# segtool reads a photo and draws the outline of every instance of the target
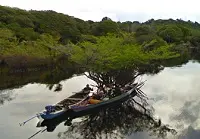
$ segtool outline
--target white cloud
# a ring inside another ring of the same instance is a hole
[[[146,76],[147,81],[142,90],[147,93],[150,98],[155,98],[155,101],[151,102],[155,110],[155,114],[160,117],[163,123],[168,124],[173,128],[177,129],[178,135],[183,134],[179,131],[181,131],[189,126],[190,126],[198,130],[198,134],[199,136],[200,120],[199,116],[200,114],[200,110],[199,106],[200,102],[199,100],[200,96],[199,93],[200,85],[199,87],[200,73],[200,67],[199,63],[194,63],[190,62],[181,67],[171,68],[166,68],[158,74],[154,76]],[[187,136],[187,138],[176,138],[179,139],[197,139],[192,136],[197,134],[194,132],[186,134],[192,134]]]
[[[116,21],[123,21],[127,20],[132,21],[145,21],[151,18],[157,19],[160,18],[164,19],[173,18],[173,19],[182,18],[183,20],[200,21],[200,12],[198,7],[199,3],[197,0],[167,0],[169,1],[161,0],[122,0],[103,0],[99,1],[95,0],[55,0],[57,1],[46,0],[0,0],[0,4],[13,7],[17,7],[25,9],[46,10],[53,10],[67,14],[86,20],[93,20],[97,21],[102,19],[103,17],[107,16]]]

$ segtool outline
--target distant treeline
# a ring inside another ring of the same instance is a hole
[[[109,17],[104,17],[100,22],[86,21],[67,15],[50,10],[44,11],[38,11],[32,10],[28,11],[16,8],[12,8],[3,6],[0,6],[0,65],[3,60],[6,64],[7,57],[19,57],[17,56],[30,57],[26,60],[34,58],[55,60],[59,56],[64,54],[69,56],[71,51],[68,49],[73,45],[86,47],[86,42],[89,44],[101,45],[99,40],[104,40],[103,36],[109,40],[117,41],[122,45],[128,45],[138,46],[143,53],[148,53],[164,46],[170,49],[156,51],[156,55],[163,55],[167,50],[175,52],[184,57],[191,57],[195,53],[198,57],[198,53],[200,46],[200,24],[196,22],[186,21],[179,19],[175,20],[171,19],[165,20],[156,20],[152,19],[142,23],[137,21],[117,22],[112,21]],[[118,40],[114,39],[116,38],[121,38]],[[131,50],[130,48],[126,51]]]

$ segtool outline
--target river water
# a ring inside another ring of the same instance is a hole
[[[178,135],[173,138],[188,139],[199,139],[200,135],[200,106],[200,82],[200,63],[190,61],[186,64],[179,67],[170,68],[166,68],[157,74],[155,75],[144,75],[141,80],[148,80],[142,88],[143,91],[147,94],[150,99],[149,104],[150,102],[155,109],[156,116],[161,118],[163,123],[168,124],[174,128],[178,130]],[[0,139],[26,139],[34,133],[40,130],[35,126],[39,120],[35,119],[31,121],[26,125],[22,127],[19,126],[19,123],[34,115],[44,109],[46,105],[55,103],[70,95],[74,92],[80,91],[87,83],[94,84],[94,82],[84,76],[78,76],[62,81],[63,89],[59,92],[54,92],[53,90],[49,90],[45,84],[30,83],[19,88],[15,89],[9,89],[0,91],[1,99],[7,98],[9,100],[4,102],[4,104],[0,105],[0,111],[1,115],[0,122]],[[36,139],[56,139],[59,132],[63,132],[67,129],[61,123],[55,130],[54,132],[42,133],[34,137]],[[147,134],[143,132],[144,133],[137,133],[132,135],[126,138],[148,139],[152,139]]]

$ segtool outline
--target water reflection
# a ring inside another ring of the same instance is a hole
[[[165,123],[167,123],[176,128],[179,134],[179,136],[175,139],[192,139],[189,137],[196,137],[193,139],[198,139],[197,135],[199,135],[199,127],[200,129],[199,122],[200,122],[199,115],[200,110],[199,107],[200,102],[199,99],[200,98],[199,91],[199,84],[200,76],[199,78],[200,68],[200,64],[191,60],[190,62],[185,65],[171,69],[172,68],[166,68],[156,76],[147,76],[145,77],[148,81],[144,87],[143,86],[143,91],[147,93],[149,97],[155,98],[155,100],[152,104],[156,111],[155,110],[156,115],[159,115]]]
[[[6,101],[10,101],[14,99],[13,93],[12,90],[3,90],[1,91],[0,89],[0,105],[3,105]]]
[[[49,90],[53,90],[55,92],[59,92],[62,90],[63,86],[61,82],[66,79],[70,79],[76,72],[72,69],[65,71],[58,69],[51,69],[53,70],[49,70],[30,72],[26,72],[12,73],[7,71],[2,73],[0,73],[0,104],[4,104],[4,101],[10,101],[14,99],[16,97],[11,97],[11,90],[19,88],[23,88],[22,87],[32,83],[45,84],[46,86]]]
[[[134,103],[129,100],[129,101],[121,105],[98,112],[99,113],[92,114],[85,119],[83,121],[74,123],[73,125],[69,127],[67,131],[58,134],[58,138],[63,139],[72,138],[70,139],[81,138],[95,139],[98,138],[125,138],[129,135],[133,133],[141,132],[142,131],[146,131],[153,135],[159,137],[157,138],[164,137],[165,137],[168,132],[175,133],[176,133],[175,130],[169,128],[169,127],[162,125],[160,120],[157,121],[147,114],[144,113],[138,110],[133,107]]]
[[[71,93],[73,92],[77,92],[81,90],[87,83],[91,84],[95,83],[84,76],[80,76],[78,77],[74,77],[68,80],[60,82],[63,86],[62,90],[58,93],[55,93],[54,90],[50,90],[43,84],[29,84],[21,88],[12,90],[12,94],[11,96],[15,97],[13,100],[8,103],[4,103],[4,105],[0,106],[1,113],[0,124],[0,138],[3,139],[27,139],[32,134],[37,131],[36,125],[38,121],[38,119],[33,119],[33,121],[30,121],[26,126],[22,127],[19,126],[19,123],[34,115],[38,112],[42,111],[46,105],[53,104],[73,94]],[[63,125],[61,125],[55,129],[58,129],[56,130],[51,134],[44,133],[37,136],[34,139],[40,138],[45,139],[53,139],[57,138],[58,131],[59,132],[64,130]]]
[[[60,92],[62,90],[63,86],[60,82],[67,79],[71,78],[74,75],[79,75],[83,73],[83,70],[76,68],[73,67],[75,66],[69,65],[66,67],[59,63],[48,69],[41,70],[33,69],[26,72],[23,70],[18,69],[14,70],[12,68],[6,67],[0,67],[0,90],[20,88],[30,83],[36,83],[45,84],[48,89],[56,92]],[[135,77],[136,76],[142,74],[156,74],[163,70],[165,65],[165,67],[169,65],[169,67],[182,64],[188,61],[187,60],[187,59],[182,58],[179,58],[175,59],[162,62],[156,61],[158,62],[152,61],[152,63],[150,64],[141,66],[139,69],[137,68],[130,69],[116,70],[111,71],[107,73],[101,73],[91,72],[90,76],[88,77],[90,78],[98,83],[102,85],[101,81],[103,80],[104,84],[119,84],[123,85],[127,83],[132,81]],[[8,93],[6,98],[5,95],[1,97],[2,100],[8,98],[9,94]]]
[[[142,90],[147,93],[149,97],[153,97],[155,101],[151,103],[155,109],[155,113],[161,117],[162,123],[170,124],[172,128],[177,127],[179,135],[176,139],[198,139],[200,134],[199,125],[200,121],[198,117],[200,112],[199,107],[199,79],[200,81],[199,73],[200,65],[197,63],[190,62],[181,67],[172,68],[166,68],[154,76],[150,75],[143,78],[147,80],[146,84]],[[30,74],[20,74],[10,75],[6,77],[4,75],[0,75],[1,89],[6,88],[20,87],[29,82],[38,82],[45,83],[45,86],[37,84],[34,86],[29,85],[19,91],[13,90],[16,94],[20,94],[16,99],[12,101],[7,105],[0,107],[3,112],[0,126],[1,132],[1,137],[7,139],[27,137],[32,133],[35,132],[35,125],[37,121],[34,121],[30,127],[23,129],[18,127],[18,123],[35,113],[41,110],[45,105],[54,103],[68,96],[73,91],[79,91],[75,89],[85,86],[87,80],[84,80],[80,77],[76,77],[72,84],[65,84],[68,80],[61,82],[60,81],[70,77],[63,72],[62,74],[50,71]],[[141,138],[143,137],[147,139],[147,134],[142,132],[148,130],[153,132],[151,128],[143,126],[142,121],[148,125],[148,117],[137,117],[134,119],[141,119],[137,125],[141,125],[142,129],[138,128],[135,132],[135,129],[131,129],[130,126],[134,127],[133,122],[137,123],[137,120],[129,119],[129,116],[128,116],[122,120],[117,117],[122,117],[126,114],[134,117],[135,115],[131,114],[124,105],[93,113],[79,122],[74,122],[72,126],[63,128],[62,126],[56,127],[57,131],[55,131],[51,134],[44,134],[39,136],[44,139],[50,138],[54,138],[58,131],[60,138],[65,138],[70,137],[71,132],[78,136],[83,136],[83,132],[89,134],[88,130],[94,131],[100,136],[104,137],[106,133],[112,133],[111,137],[114,137],[115,132],[119,130],[119,136],[126,136],[122,133],[129,133],[128,131],[132,131],[135,135],[139,134]],[[0,95],[3,103],[11,100],[15,97],[12,92],[1,91]],[[101,116],[102,120],[97,121],[102,128],[92,124],[97,116]],[[100,121],[103,120],[107,122],[111,121],[112,124],[103,125]],[[124,74],[124,78],[129,80],[131,74]],[[155,118],[155,125],[159,123]],[[123,131],[117,129],[122,126]],[[12,136],[10,130],[15,131]],[[63,120],[61,117],[61,125],[63,125]],[[60,93],[54,93],[57,89]],[[113,117],[110,117],[106,114],[113,115]],[[4,120],[7,118],[11,119],[8,121]],[[160,129],[156,128],[157,133]],[[125,126],[128,130],[125,132]],[[120,79],[116,82],[120,83]],[[62,130],[66,130],[65,132],[61,132]],[[37,91],[38,88],[41,92]],[[121,110],[124,114],[120,113]],[[112,128],[116,126],[116,129]],[[54,79],[51,77],[54,76]],[[96,129],[99,128],[99,131]],[[32,93],[37,92],[39,93]]]
[[[71,78],[76,73],[78,73],[73,69],[66,69],[66,71],[64,71],[60,69],[47,69],[45,70],[38,71],[22,72],[16,73],[8,71],[1,73],[0,71],[0,90],[7,89],[9,89],[20,88],[29,83],[35,83],[46,84],[49,89],[52,89],[55,84],[58,84],[63,80]]]
[[[13,67],[1,66],[0,67],[0,90],[7,89],[19,88],[29,83],[37,83],[46,84],[49,89],[53,88],[55,84],[59,84],[61,80],[65,80],[71,78],[75,74],[80,74],[86,71],[85,70],[85,69],[78,68],[74,65],[69,63],[67,65],[61,62],[57,62],[56,65],[52,65],[48,68],[41,69],[33,68],[29,70],[21,69],[13,69]],[[166,67],[173,67],[179,65],[185,64],[189,61],[187,57],[179,57],[181,58],[172,59],[164,61],[153,61],[150,63],[146,65],[138,65],[138,67],[134,67],[129,69],[126,68],[122,70],[116,71],[114,70],[107,73],[102,74],[101,72],[95,72],[99,75],[103,75],[105,77],[108,75],[109,77],[116,76],[116,80],[118,77],[120,78],[119,82],[122,78],[126,79],[132,80],[130,79],[134,77],[128,73],[130,73],[136,75],[139,73],[142,74],[156,74],[163,70],[165,66]],[[107,81],[112,82],[112,78],[108,79]],[[118,76],[118,72],[119,73],[123,76]],[[60,87],[58,86],[61,90],[61,85]],[[65,62],[67,61],[62,61]],[[105,79],[103,80],[106,81]]]
[[[188,128],[181,132],[183,133],[177,138],[182,139],[199,139],[200,135],[200,129],[195,129],[191,126],[188,127]]]
[[[67,113],[52,120],[48,120],[40,121],[37,126],[42,127],[47,126],[47,132],[53,132],[57,126],[63,122],[65,122],[65,125],[70,125],[65,132],[60,132],[57,137],[61,139],[65,139],[69,138],[72,139],[81,138],[85,139],[85,138],[89,139],[104,138],[125,138],[133,133],[145,131],[152,135],[156,136],[159,138],[167,136],[167,133],[176,134],[176,131],[168,126],[163,124],[160,119],[154,119],[154,111],[152,107],[148,104],[144,98],[142,100],[141,96],[137,96],[136,98],[132,98],[122,103],[117,103],[109,107],[110,108],[106,107],[77,114],[79,115],[70,115]],[[84,115],[83,119],[77,122],[73,122],[71,125],[71,120]]]
[[[48,90],[52,90],[54,88],[54,91],[57,92],[61,91],[63,86],[63,85],[59,83],[60,84],[53,85],[55,84],[49,84],[45,85],[50,89]],[[55,86],[55,88],[53,87]]]

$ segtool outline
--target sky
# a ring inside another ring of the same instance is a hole
[[[180,19],[188,21],[188,20],[200,22],[200,15],[199,4],[198,0],[97,0],[41,0],[0,0],[0,5],[13,7],[17,7],[22,9],[31,10],[29,9],[38,10],[54,10],[54,11],[70,15],[84,20],[88,20],[99,21],[106,16],[110,18],[115,21],[135,21],[144,22],[152,18],[157,19],[170,19],[168,18],[176,19]]]

